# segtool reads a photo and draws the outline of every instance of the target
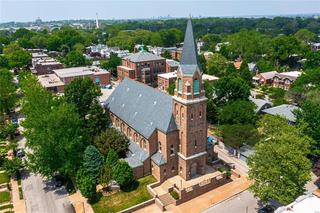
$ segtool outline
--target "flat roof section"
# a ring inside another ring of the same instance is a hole
[[[38,76],[38,80],[42,86],[46,87],[46,88],[58,86],[62,86],[65,84],[54,74],[47,74],[45,75],[40,75]]]

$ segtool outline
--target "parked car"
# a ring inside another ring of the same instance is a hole
[[[258,210],[258,213],[274,213],[274,212],[276,209],[277,208],[273,205],[267,205],[263,207]]]
[[[66,181],[65,178],[60,175],[56,175],[52,178],[53,184],[54,182],[55,187],[59,187],[63,186]]]
[[[18,149],[16,152],[16,156],[20,158],[24,157],[25,155],[25,151],[22,149]]]

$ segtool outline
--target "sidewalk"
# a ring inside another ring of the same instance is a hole
[[[209,208],[213,205],[215,205],[232,197],[235,195],[247,190],[250,184],[246,177],[238,178],[231,182],[201,195],[200,196],[181,204],[177,206],[172,204],[167,206],[167,211],[165,212],[172,213],[190,213],[188,212],[196,213],[201,212]],[[161,212],[159,208],[156,204],[151,205],[139,210],[134,212],[141,213],[156,213]]]
[[[12,196],[12,202],[14,207],[13,209],[15,213],[26,213],[26,208],[24,199],[20,200],[19,195],[18,182],[15,180],[11,179]]]
[[[91,206],[87,201],[87,199],[83,197],[79,191],[77,191],[77,192],[71,195],[69,195],[69,199],[72,204],[73,204],[75,209],[76,209],[76,213],[94,213],[94,212]],[[84,212],[83,210],[84,208]]]
[[[236,157],[231,155],[227,153],[227,151],[221,148],[217,145],[214,146],[214,151],[218,153],[218,158],[219,158],[228,163],[230,163],[234,164],[236,168],[242,175],[247,176],[249,169],[246,163]]]

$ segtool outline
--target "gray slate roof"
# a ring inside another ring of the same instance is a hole
[[[135,53],[125,57],[125,59],[127,59],[133,62],[142,62],[156,60],[160,60],[164,59],[164,58],[153,54],[145,51],[140,51],[142,52]]]
[[[125,78],[108,98],[105,103],[105,107],[109,108],[109,110],[134,129],[148,139],[156,129],[158,129],[165,133],[177,130],[177,126],[172,113],[172,106],[173,102],[172,97],[153,88],[146,85],[127,78]]]
[[[296,120],[296,117],[294,113],[292,113],[296,110],[300,109],[299,107],[292,105],[285,104],[281,105],[274,107],[268,109],[262,110],[262,112],[273,115],[278,115],[285,118],[290,121],[293,122],[297,121]]]
[[[160,152],[156,152],[151,158],[154,163],[159,166],[160,166],[167,163],[164,157]]]
[[[129,153],[128,151],[127,156],[124,160],[128,162],[128,163],[131,168],[135,168],[141,166],[143,166],[143,162],[149,157],[149,154],[144,150],[139,147],[139,145],[131,141],[130,140],[129,147]]]
[[[268,108],[270,108],[272,105],[273,104],[269,101],[261,99],[257,99],[250,96],[249,99],[249,100],[253,102],[256,106],[255,112],[258,113],[262,110]]]
[[[193,74],[196,70],[200,70],[198,65],[197,46],[194,39],[192,23],[191,19],[189,19],[187,25],[183,46],[181,61],[180,66],[180,70],[181,70],[183,74],[189,75],[193,75]]]

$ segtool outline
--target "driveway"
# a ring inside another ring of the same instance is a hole
[[[22,172],[22,173],[22,188],[24,193],[24,197],[26,204],[27,212],[30,213],[74,213],[73,208],[68,198],[68,194],[63,186],[58,188],[50,181],[45,181],[41,176],[30,173],[27,171]]]
[[[39,175],[33,174],[26,170],[21,172],[22,184],[22,188],[25,201],[26,205],[27,213],[73,213],[74,211],[68,197],[68,194],[64,187],[58,187],[60,188],[55,187],[53,183],[49,181]],[[18,148],[25,148],[25,151],[29,153],[33,151],[27,148],[26,147],[26,140],[22,135],[18,139]],[[19,129],[23,133],[23,127],[20,126]],[[19,118],[19,123],[24,118]]]
[[[247,190],[225,201],[211,207],[203,212],[204,213],[256,213],[258,209],[259,205],[258,199],[254,198],[254,197],[252,193]]]

